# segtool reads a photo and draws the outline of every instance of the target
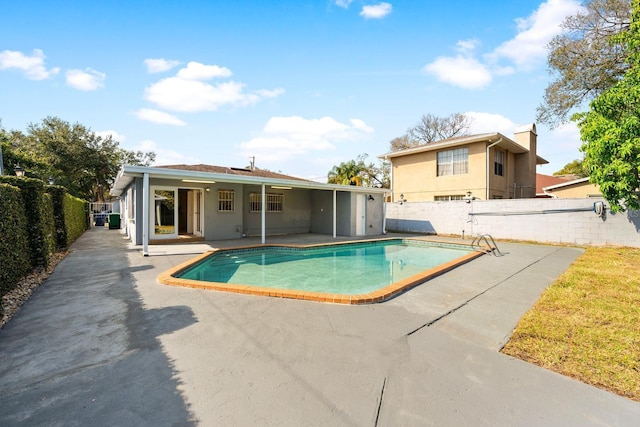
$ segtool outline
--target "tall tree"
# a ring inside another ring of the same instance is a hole
[[[584,178],[589,176],[589,173],[585,165],[583,160],[576,159],[571,162],[567,164],[561,169],[553,173],[554,176],[563,175],[575,175]]]
[[[368,156],[366,153],[360,155],[354,160],[343,162],[338,165],[334,166],[328,174],[327,183],[346,185],[366,186],[384,188],[389,188],[390,182],[390,172],[388,162],[383,162],[378,166],[372,163],[367,164],[365,161]]]
[[[49,177],[53,177],[57,184],[65,186],[72,195],[88,200],[103,201],[122,164],[135,164],[148,165],[156,158],[154,153],[133,152],[119,148],[119,143],[110,136],[103,138],[79,123],[71,124],[56,117],[46,117],[41,123],[29,124],[26,133],[15,131],[9,132],[9,151],[13,162],[21,164],[27,171],[28,175],[45,180]]]
[[[627,70],[623,78],[591,102],[589,112],[574,115],[572,119],[577,122],[580,129],[581,138],[584,142],[581,148],[585,155],[585,163],[590,175],[591,182],[597,184],[604,196],[610,204],[612,211],[631,209],[640,209],[640,200],[638,192],[640,185],[640,0],[633,0],[632,18],[629,30],[615,36],[614,42],[624,44],[627,61]]]
[[[417,124],[412,127],[408,128],[406,134],[400,137],[394,138],[389,144],[390,151],[398,151],[454,137],[467,135],[471,124],[471,118],[463,113],[455,113],[446,117],[442,117],[431,114],[423,115]]]
[[[553,79],[546,89],[542,104],[537,109],[537,120],[553,127],[569,120],[572,111],[590,101],[615,84],[624,74],[627,68],[625,57],[624,46],[610,37],[625,31],[629,28],[631,5],[631,0],[585,0],[583,9],[575,15],[567,17],[562,25],[563,32],[553,38],[549,45],[548,66]]]

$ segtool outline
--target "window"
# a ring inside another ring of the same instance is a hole
[[[504,176],[504,159],[505,155],[504,151],[500,150],[496,150],[495,153],[494,169],[494,173],[495,175]]]
[[[235,194],[233,190],[218,190],[218,212],[234,212],[235,208]]]
[[[468,147],[451,150],[441,151],[437,153],[437,176],[464,174],[468,173],[468,148]]]
[[[267,193],[266,196],[266,212],[283,212],[284,198],[283,194]],[[257,193],[250,193],[250,212],[261,212],[261,194]]]
[[[464,200],[464,196],[462,195],[446,195],[442,196],[436,196],[434,197],[434,201],[447,201]]]

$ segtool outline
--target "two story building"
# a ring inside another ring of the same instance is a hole
[[[435,201],[462,200],[466,198],[486,199],[532,198],[536,196],[536,165],[549,163],[537,155],[537,136],[535,123],[517,128],[513,140],[499,133],[487,133],[451,138],[408,149],[388,153],[379,157],[391,163],[392,202],[415,201]]]

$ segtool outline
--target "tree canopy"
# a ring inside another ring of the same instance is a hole
[[[578,124],[583,142],[581,149],[585,154],[585,164],[589,172],[591,181],[599,186],[600,190],[611,206],[612,211],[631,209],[640,209],[638,189],[640,185],[640,0],[633,0],[633,8],[632,19],[629,30],[614,36],[613,42],[624,44],[627,61],[627,69],[623,78],[591,102],[589,112],[576,114],[573,118]]]
[[[327,182],[334,184],[364,186],[386,188],[390,187],[389,166],[385,161],[381,165],[377,166],[371,162],[367,164],[365,161],[368,156],[367,154],[361,154],[354,160],[343,162],[338,165],[334,166],[328,174]]]
[[[29,124],[25,133],[18,131],[7,131],[0,128],[0,141],[2,145],[5,173],[9,173],[18,164],[26,170],[27,176],[47,180],[52,177],[55,183],[66,187],[69,193],[86,200],[103,201],[121,166],[125,164],[132,164],[148,166],[155,160],[155,153],[151,152],[128,151],[119,147],[119,143],[110,135],[104,138],[79,123],[71,124],[56,117],[46,117],[41,123]]]
[[[582,178],[588,177],[589,173],[585,165],[583,160],[576,159],[571,162],[567,164],[561,169],[553,173],[554,176],[563,175],[575,175]]]
[[[575,15],[567,17],[562,25],[564,31],[553,38],[549,45],[548,67],[553,78],[546,89],[542,104],[538,108],[537,121],[553,126],[567,122],[573,111],[597,97],[621,79],[628,67],[625,57],[626,53],[623,45],[620,40],[612,37],[629,29],[631,10],[631,0],[585,0],[583,9]]]
[[[408,128],[406,134],[390,141],[390,151],[398,151],[454,137],[467,135],[471,123],[471,119],[463,113],[455,113],[446,117],[442,117],[431,114],[423,115],[417,124],[412,127]]]

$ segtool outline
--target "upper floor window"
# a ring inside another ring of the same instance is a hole
[[[233,190],[218,190],[218,211],[223,212],[233,212],[235,209],[235,195]]]
[[[504,176],[504,164],[505,152],[501,150],[496,150],[495,153],[494,169],[494,173],[495,175]]]
[[[468,147],[460,148],[451,150],[441,151],[437,153],[437,176],[464,174],[468,173]]]

